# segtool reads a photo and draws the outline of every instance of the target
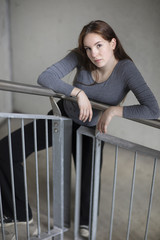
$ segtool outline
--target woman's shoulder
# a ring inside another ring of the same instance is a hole
[[[119,68],[123,73],[128,75],[129,74],[134,74],[139,73],[139,71],[135,64],[132,60],[128,59],[123,59],[125,60],[120,60],[118,64],[119,64]]]
[[[133,61],[128,59],[127,59],[120,61],[121,69],[120,67],[121,71],[121,74],[122,78],[126,84],[132,86],[130,85],[135,86],[138,84],[138,86],[141,85],[145,84],[145,81],[141,73]]]
[[[130,67],[134,65],[135,65],[133,61],[129,59],[122,59],[124,60],[120,60],[118,63],[120,67],[124,67],[125,68],[130,66]]]

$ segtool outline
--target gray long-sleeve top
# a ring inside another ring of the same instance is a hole
[[[74,87],[77,87],[81,89],[85,92],[89,99],[97,101],[108,105],[115,106],[119,104],[130,90],[132,91],[139,102],[140,103],[136,105],[126,106],[123,107],[123,118],[150,119],[156,119],[160,117],[160,112],[158,104],[153,94],[135,65],[131,60],[121,60],[118,62],[109,78],[105,81],[101,83],[95,83],[90,72],[87,71],[80,66],[78,60],[76,53],[71,52],[64,58],[55,64],[48,68],[40,75],[38,79],[38,83],[43,86],[51,89],[56,92],[64,94],[69,97]],[[79,109],[77,103],[65,100],[64,103],[64,108],[68,116],[72,119],[79,124],[89,126],[95,126],[97,123],[99,115],[99,110],[93,110],[93,117],[91,122],[86,121],[85,123],[79,120]],[[62,80],[62,78],[72,71],[72,70],[77,68],[77,73],[73,82],[73,85],[67,83]]]

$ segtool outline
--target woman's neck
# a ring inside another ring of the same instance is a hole
[[[95,70],[92,72],[92,76],[95,82],[96,81],[98,83],[104,82],[105,81],[109,78],[118,62],[118,60],[114,58],[112,62],[111,60],[109,64],[108,62],[108,65],[101,68],[99,68]]]

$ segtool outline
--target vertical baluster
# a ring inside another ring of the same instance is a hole
[[[13,168],[13,163],[12,148],[11,132],[11,121],[9,117],[8,120],[8,133],[9,149],[9,153],[10,163],[11,179],[12,193],[13,207],[14,211],[14,215],[15,225],[14,223],[15,230],[15,234],[16,240],[18,240],[18,236],[17,221],[16,208],[15,193],[14,175]]]
[[[126,239],[129,240],[130,229],[131,219],[132,208],[133,202],[134,189],[135,183],[136,166],[137,156],[137,152],[135,152],[134,161],[133,171],[132,178],[131,194],[130,199],[129,213],[128,222],[127,235]]]
[[[46,144],[46,161],[47,177],[47,208],[48,224],[48,233],[50,233],[50,193],[49,178],[49,160],[48,145],[48,121],[46,118],[45,123],[45,128]]]
[[[0,188],[0,212],[1,224],[2,238],[4,240],[5,240],[5,234],[3,220],[3,211],[2,204],[1,191],[1,186]]]
[[[26,216],[27,224],[26,229],[27,227],[27,239],[30,239],[29,226],[29,221],[28,206],[28,198],[27,183],[26,165],[26,160],[25,145],[25,140],[24,125],[24,119],[21,120],[21,124],[22,140],[22,148],[23,160],[24,176],[24,180],[25,196],[26,212]]]
[[[112,200],[111,214],[110,225],[109,240],[113,239],[112,238],[113,224],[114,211],[115,199],[116,185],[117,173],[117,169],[118,153],[118,146],[116,146],[115,160],[114,173],[113,185]]]
[[[97,217],[98,213],[99,197],[99,192],[100,174],[100,164],[101,146],[101,141],[97,139],[95,144],[93,146],[95,153],[95,157],[94,174],[94,178],[92,180],[93,183],[92,184],[94,188],[93,193],[93,199],[92,214],[93,214],[92,218],[91,231],[90,230],[91,234],[90,240],[96,240],[97,226]],[[93,156],[94,158],[94,155]]]
[[[74,228],[74,239],[78,239],[79,235],[80,216],[80,204],[81,186],[81,180],[82,156],[82,136],[77,130],[77,143],[76,147],[77,151],[76,158],[76,178],[75,195],[75,218],[74,223],[75,221]]]
[[[40,214],[39,199],[39,178],[38,165],[38,161],[37,146],[37,132],[36,123],[36,119],[34,119],[34,143],[35,155],[36,171],[36,189],[37,205],[37,217],[38,233],[38,237],[40,237],[41,230],[40,227]]]
[[[61,229],[61,233],[57,237],[53,238],[57,240],[59,239],[63,240],[64,230],[64,123],[61,119],[61,121],[53,121],[52,131],[53,133],[52,139],[53,143],[53,191],[54,189],[53,196],[53,203],[54,219],[54,223],[55,227],[57,227]]]
[[[147,220],[146,224],[145,235],[144,239],[147,240],[148,231],[150,216],[151,211],[152,203],[154,188],[155,181],[156,171],[157,162],[157,158],[155,158],[154,161],[153,171],[152,178],[151,188],[150,195],[149,204],[148,211]]]

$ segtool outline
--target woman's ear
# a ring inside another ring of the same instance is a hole
[[[111,43],[111,44],[113,51],[116,47],[116,39],[114,38],[112,38]]]

